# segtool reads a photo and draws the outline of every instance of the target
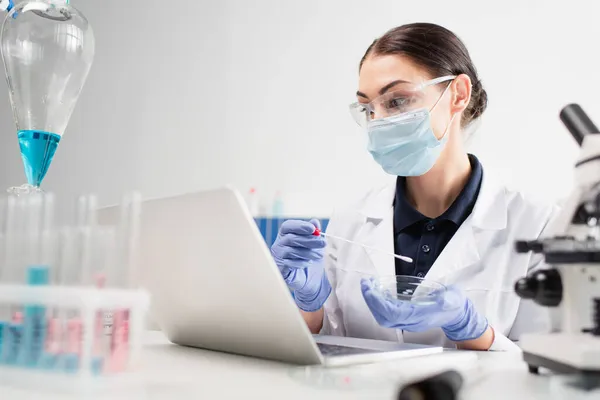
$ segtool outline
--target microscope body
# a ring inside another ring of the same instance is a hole
[[[575,188],[557,216],[544,233],[544,239],[517,242],[517,251],[521,253],[534,252],[543,254],[549,269],[537,270],[516,283],[515,288],[518,295],[527,301],[533,300],[540,305],[551,308],[553,332],[524,334],[520,341],[523,354],[531,372],[536,372],[540,366],[562,373],[581,373],[600,386],[600,133],[578,105],[569,105],[562,111],[561,117],[581,147],[575,171]]]

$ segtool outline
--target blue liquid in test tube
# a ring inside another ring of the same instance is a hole
[[[2,351],[4,339],[5,328],[7,325],[7,323],[5,322],[0,322],[0,361],[2,358]]]
[[[18,354],[21,347],[23,328],[23,321],[15,317],[14,320],[5,324],[3,337],[2,358],[2,362],[9,365],[13,365],[17,363]]]
[[[21,351],[19,355],[19,364],[28,367],[36,367],[42,356],[44,350],[46,338],[46,327],[47,321],[46,308],[39,305],[32,304],[24,306],[23,334]],[[46,266],[29,266],[27,273],[27,284],[33,286],[49,285],[49,268]]]

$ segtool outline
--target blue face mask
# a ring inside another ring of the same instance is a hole
[[[387,173],[398,176],[421,176],[430,170],[435,164],[441,153],[448,138],[447,131],[439,141],[432,131],[430,120],[430,112],[426,109],[374,120],[368,124],[368,134],[369,140],[368,149],[373,157]]]
[[[448,139],[447,132],[456,114],[452,116],[441,139],[437,139],[431,127],[430,111],[424,108],[370,121],[367,126],[369,140],[368,149],[375,160],[381,165],[385,172],[393,175],[406,177],[411,176],[421,176],[428,172],[436,163]],[[432,112],[449,89],[450,85],[448,85],[431,109]],[[452,77],[444,77],[439,79],[454,78]]]

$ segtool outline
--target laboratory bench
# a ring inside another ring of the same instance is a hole
[[[436,371],[442,371],[452,368],[462,373],[465,379],[461,398],[477,400],[564,399],[600,399],[600,393],[586,394],[579,392],[565,392],[555,377],[548,375],[530,375],[519,353],[449,351],[434,355],[389,362],[340,368],[304,367],[187,347],[171,344],[160,331],[147,331],[144,338],[145,347],[138,373],[131,375],[123,386],[91,396],[59,394],[54,392],[29,390],[0,386],[0,399],[29,400],[82,399],[141,400],[236,399],[334,400],[339,399],[395,399],[400,385]]]

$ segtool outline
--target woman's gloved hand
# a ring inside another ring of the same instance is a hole
[[[476,339],[482,336],[488,328],[488,322],[485,317],[477,313],[473,304],[462,291],[454,287],[449,287],[443,296],[436,302],[432,304],[418,304],[384,297],[380,292],[375,289],[373,281],[369,279],[362,279],[361,284],[361,289],[365,302],[376,320],[383,327],[400,329],[412,332],[421,332],[436,328],[441,328],[449,339],[456,342]]]
[[[271,249],[273,257],[287,285],[294,292],[294,296],[297,306],[304,311],[311,312],[319,310],[327,299],[332,289],[325,273],[324,264],[324,250],[326,243],[323,237],[313,235],[316,229],[321,228],[318,220],[314,219],[309,222],[294,220],[285,221],[282,225],[279,233]]]

